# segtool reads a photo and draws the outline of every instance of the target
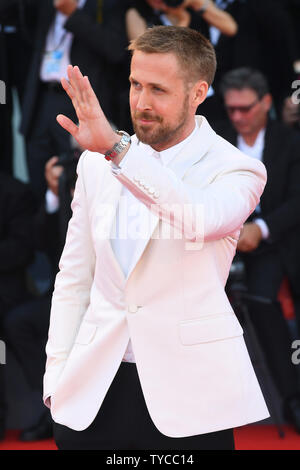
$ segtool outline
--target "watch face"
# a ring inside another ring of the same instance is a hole
[[[122,135],[120,131],[120,133],[122,136],[120,143],[122,146],[124,142],[127,146],[127,143],[131,141],[131,138],[129,134],[125,132],[122,131]]]
[[[130,136],[127,132],[123,131],[117,131],[118,134],[124,136],[131,138],[130,137]]]

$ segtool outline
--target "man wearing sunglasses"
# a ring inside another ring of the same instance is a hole
[[[251,317],[277,387],[283,399],[286,418],[295,425],[296,429],[300,432],[300,403],[297,382],[296,367],[291,360],[291,341],[287,325],[277,298],[283,278],[288,278],[293,297],[298,324],[300,325],[299,303],[300,287],[299,263],[300,259],[299,241],[300,229],[300,160],[299,156],[300,140],[299,133],[270,118],[272,99],[265,77],[258,71],[248,68],[240,68],[226,74],[221,83],[221,91],[230,122],[216,126],[216,131],[249,156],[264,161],[268,175],[268,181],[259,205],[244,225],[237,248],[245,266],[247,286],[251,294],[271,299],[273,303],[269,305],[256,302],[249,305]]]

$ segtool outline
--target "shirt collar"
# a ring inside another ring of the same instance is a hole
[[[160,157],[163,165],[167,167],[168,164],[180,151],[193,137],[199,127],[197,122],[195,119],[195,126],[191,134],[182,141],[175,145],[167,149],[160,152]]]
[[[266,129],[264,128],[262,129],[261,129],[257,136],[256,140],[253,146],[251,147],[248,145],[246,143],[243,138],[239,133],[238,137],[238,144],[241,145],[246,148],[260,149],[264,147],[264,142]]]
[[[195,126],[193,130],[184,140],[173,146],[167,149],[160,152],[155,151],[152,147],[148,145],[141,142],[139,144],[146,148],[145,149],[149,155],[156,156],[160,155],[160,159],[163,166],[167,166],[170,162],[180,151],[188,142],[192,139],[199,128],[199,126],[197,121],[195,118]]]

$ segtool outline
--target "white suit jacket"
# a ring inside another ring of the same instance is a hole
[[[149,414],[160,432],[170,437],[183,437],[226,429],[267,418],[269,414],[245,346],[242,329],[234,313],[224,290],[242,225],[258,204],[266,182],[266,172],[263,163],[246,156],[214,132],[204,117],[198,116],[199,131],[164,168],[153,157],[141,154],[139,142],[134,135],[122,169],[113,171],[110,163],[97,153],[85,151],[78,162],[78,176],[72,207],[73,215],[70,221],[53,293],[44,384],[44,401],[49,406],[49,395],[53,420],[76,430],[83,430],[91,424],[99,409],[123,358],[130,337],[138,373]],[[144,227],[146,235],[138,241],[134,260],[126,279],[112,250],[110,239],[122,186],[126,186],[147,208]],[[172,226],[178,236],[168,239],[158,235]],[[177,207],[185,208],[184,221]]]

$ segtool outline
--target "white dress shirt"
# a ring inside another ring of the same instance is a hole
[[[51,214],[55,212],[59,209],[60,204],[59,197],[55,194],[49,189],[47,189],[45,197],[45,204],[46,212],[50,214]]]
[[[116,236],[111,239],[111,246],[120,265],[126,277],[130,269],[137,243],[139,232],[142,229],[141,224],[145,211],[149,212],[149,209],[141,202],[123,185],[121,193],[123,207],[127,207],[127,219],[124,227],[127,228],[127,233],[124,233],[123,227],[120,226],[122,214],[117,209],[115,232]],[[166,166],[177,154],[186,143],[192,138],[198,127],[196,120],[195,127],[191,134],[185,139],[176,145],[158,153],[148,145],[140,143],[141,159],[143,152],[156,158],[160,162],[162,166]],[[134,354],[132,348],[130,339],[124,356],[122,361],[129,362],[135,362]],[[126,160],[126,154],[119,165],[121,169]],[[112,166],[117,168],[112,161]]]
[[[265,143],[265,129],[262,129],[259,133],[253,146],[250,146],[246,143],[241,135],[238,135],[237,146],[242,152],[251,157],[257,159],[261,161],[263,160],[263,154]],[[263,219],[258,217],[253,221],[260,227],[262,234],[263,239],[269,238],[269,229],[266,223]],[[258,205],[255,211],[258,215],[261,212],[260,205]]]

